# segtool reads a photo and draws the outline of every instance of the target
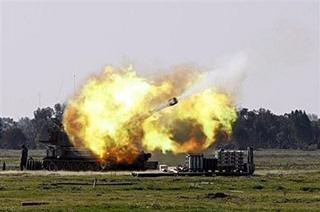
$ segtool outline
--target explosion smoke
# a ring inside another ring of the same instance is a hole
[[[101,75],[90,78],[83,86],[78,95],[69,101],[64,114],[64,128],[72,143],[77,147],[84,147],[89,149],[100,159],[106,161],[110,160],[118,162],[132,162],[142,149],[149,151],[158,150],[164,152],[171,151],[175,153],[188,152],[198,152],[211,146],[215,141],[218,132],[223,132],[227,135],[231,134],[232,124],[236,118],[236,113],[231,101],[227,94],[219,92],[213,88],[209,88],[199,93],[186,97],[175,106],[166,108],[162,106],[170,98],[181,95],[198,80],[201,74],[196,70],[188,68],[178,68],[171,75],[167,75],[154,80],[147,80],[136,75],[131,67],[119,70],[107,66]]]

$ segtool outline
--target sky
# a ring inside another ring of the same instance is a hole
[[[74,90],[80,87],[84,80],[94,73],[99,73],[105,65],[123,66],[131,63],[139,75],[155,75],[176,65],[191,64],[209,72],[207,84],[223,84],[234,92],[236,106],[252,109],[266,108],[277,114],[282,114],[297,109],[320,115],[320,90],[319,39],[320,35],[319,18],[319,1],[170,1],[56,1],[9,1],[1,0],[1,12],[0,109],[0,116],[18,118],[26,116],[32,117],[34,110],[38,107],[52,106],[58,102],[65,102],[74,94]]]

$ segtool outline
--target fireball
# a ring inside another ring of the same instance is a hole
[[[191,152],[199,152],[213,145],[216,141],[217,132],[223,132],[229,136],[232,130],[232,125],[236,118],[236,111],[228,94],[218,91],[214,88],[208,88],[201,92],[179,99],[179,104],[174,105],[171,98],[176,96],[180,96],[200,79],[201,73],[191,68],[178,68],[171,74],[152,80],[138,76],[132,67],[118,69],[107,67],[100,75],[89,78],[75,96],[69,101],[64,114],[63,124],[70,141],[77,147],[87,148],[102,161],[132,162],[141,150],[152,151],[157,150],[176,153]],[[164,104],[170,98],[172,107],[158,107]]]

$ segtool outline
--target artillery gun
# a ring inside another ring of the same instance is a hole
[[[101,170],[100,164],[91,152],[85,149],[79,149],[74,147],[69,140],[61,125],[52,118],[52,121],[48,121],[41,131],[38,137],[38,141],[46,145],[47,149],[46,151],[46,155],[43,159],[43,168],[50,171],[59,170],[81,171],[85,171],[89,170],[96,171]]]
[[[141,151],[134,161],[130,164],[126,163],[116,163],[110,162],[106,163],[99,160],[97,158],[93,153],[88,150],[84,148],[77,148],[73,146],[68,137],[64,131],[62,125],[58,123],[54,118],[52,121],[48,121],[46,125],[44,125],[41,132],[38,137],[38,141],[46,145],[47,146],[46,155],[43,159],[42,163],[43,169],[51,171],[61,170],[78,171],[90,171],[113,170],[144,170],[147,160],[151,157],[151,153],[145,153]]]
[[[114,162],[104,162],[99,160],[89,149],[74,147],[63,129],[62,120],[62,116],[47,120],[38,136],[37,140],[47,146],[46,155],[43,159],[42,164],[42,168],[51,171],[61,170],[80,171],[89,171],[112,170],[138,170],[153,169],[157,168],[157,163],[153,162],[148,162],[148,160],[151,156],[151,153],[140,152],[132,163],[128,163],[124,162],[120,163]],[[176,105],[178,101],[176,97],[169,99],[167,103],[147,113],[146,117],[150,116],[154,113],[171,106]],[[39,161],[34,161],[32,158],[27,161],[27,168],[32,170],[39,169]]]

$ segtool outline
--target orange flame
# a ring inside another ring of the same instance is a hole
[[[68,102],[64,115],[64,128],[72,143],[77,147],[84,147],[90,149],[100,160],[122,162],[132,162],[142,149],[149,151],[158,150],[165,152],[170,151],[175,153],[190,152],[199,152],[211,146],[215,141],[217,131],[223,131],[227,134],[231,134],[232,124],[236,118],[236,112],[228,95],[217,91],[213,88],[209,88],[200,93],[186,97],[180,101],[177,105],[154,112],[154,109],[171,98],[183,94],[200,76],[199,72],[186,68],[178,68],[174,73],[155,80],[147,80],[139,76],[130,68],[117,70],[108,66],[101,75],[90,78],[83,86],[78,94]]]

